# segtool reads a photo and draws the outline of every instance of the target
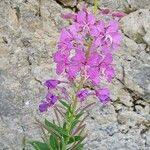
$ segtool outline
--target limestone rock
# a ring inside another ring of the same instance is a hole
[[[132,111],[124,111],[126,112],[121,112],[118,116],[118,122],[122,124],[125,124],[131,126],[135,126],[135,125],[140,123],[144,121],[145,119],[145,118],[138,114]]]
[[[141,9],[139,10],[134,12],[122,18],[121,23],[122,29],[124,34],[138,43],[143,43],[144,40],[143,39],[144,36],[150,28],[149,23],[150,25],[150,11],[147,9]]]
[[[143,38],[146,43],[150,46],[150,31],[148,31],[144,36]]]
[[[116,116],[117,116],[115,112],[115,109],[112,105],[100,106],[100,103],[96,105],[94,109],[90,110],[90,114],[92,118],[93,117],[95,121],[96,121],[100,124],[105,124],[109,123],[114,122],[117,120]]]
[[[115,10],[117,9],[122,10],[128,13],[129,13],[141,8],[149,8],[150,4],[149,0],[142,0],[144,1],[138,0],[125,0],[127,1],[123,0],[103,0],[99,1],[99,6],[104,7],[110,8]],[[87,1],[90,3],[92,3],[92,1],[90,0]]]

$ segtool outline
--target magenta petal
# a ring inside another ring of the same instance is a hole
[[[54,63],[55,61],[56,63],[61,61],[61,51],[57,51],[57,52],[53,54]]]
[[[67,72],[68,78],[72,80],[73,79],[76,77],[79,70],[79,67],[78,66],[70,65],[67,70]]]
[[[94,52],[92,53],[91,53],[89,57],[88,62],[87,64],[91,66],[98,66],[100,64],[101,60],[101,56],[98,54],[100,53]]]
[[[123,17],[127,15],[126,13],[119,11],[115,11],[117,12],[113,12],[112,15],[114,17],[119,17],[119,18]]]
[[[52,89],[58,87],[56,86],[61,83],[60,82],[59,80],[46,80],[44,83],[44,84],[48,89]]]
[[[52,93],[48,92],[46,96],[46,102],[50,105],[48,106],[53,106],[57,101],[58,100],[58,96],[53,95]]]
[[[108,34],[112,32],[114,32],[118,31],[119,27],[119,25],[118,21],[114,20],[111,20],[109,23],[107,31]]]
[[[116,33],[111,33],[112,39],[114,44],[120,45],[122,40],[122,34],[118,32]]]
[[[97,67],[90,67],[87,71],[89,72],[87,72],[92,83],[92,84],[97,85],[100,83],[99,70],[99,68]]]
[[[56,72],[59,76],[62,72],[63,74],[64,69],[64,65],[60,63],[56,65]]]
[[[97,90],[96,91],[96,95],[100,101],[104,104],[106,104],[110,99],[110,92],[108,88],[102,88]]]
[[[99,33],[103,33],[105,29],[105,25],[104,21],[99,21],[98,25],[97,26]]]
[[[92,26],[90,32],[91,35],[97,37],[99,34],[98,30],[96,26]]]
[[[100,9],[101,13],[104,15],[111,13],[109,12],[111,11],[107,8],[102,8],[104,9]]]
[[[106,72],[104,72],[108,82],[111,82],[115,75],[114,69],[111,67],[107,67],[105,71]]]
[[[82,101],[84,101],[86,99],[88,95],[88,91],[85,89],[81,89],[81,90],[77,92],[77,97]]]
[[[104,55],[106,55],[110,53],[110,49],[107,45],[103,45],[105,46],[102,46],[102,51]]]
[[[75,55],[71,60],[80,66],[82,62],[83,64],[85,60],[85,58],[86,60],[85,55],[82,49],[76,49],[76,54]]]
[[[101,47],[102,43],[100,36],[99,38],[98,36],[94,42],[94,44],[95,48],[100,47]]]
[[[68,13],[60,15],[63,17],[61,18],[68,19],[73,19],[75,21],[76,19],[76,15],[71,13]]]
[[[63,41],[68,42],[72,39],[72,37],[68,31],[67,28],[65,28],[61,31],[60,36],[59,42],[60,41],[61,42],[65,42]]]
[[[95,16],[92,14],[88,14],[87,17],[87,23],[91,25],[95,24],[96,20]]]
[[[105,65],[110,65],[112,63],[113,59],[112,54],[108,53],[105,55],[104,61],[103,59],[103,63],[107,64]]]
[[[42,112],[46,112],[49,106],[48,106],[47,102],[41,102],[41,104],[39,106],[39,111]]]
[[[77,15],[77,22],[83,24],[86,22],[86,12],[84,11],[79,11]]]

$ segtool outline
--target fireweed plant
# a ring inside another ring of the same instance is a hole
[[[97,20],[95,15],[96,11],[96,7],[94,5],[94,14],[90,12],[85,8],[84,8],[76,13],[63,14],[63,18],[66,19],[71,20],[71,24],[61,30],[59,39],[58,44],[58,49],[53,55],[53,59],[56,65],[56,71],[57,75],[61,75],[66,78],[64,81],[55,79],[50,79],[45,81],[44,85],[47,90],[47,93],[44,99],[40,102],[39,107],[39,112],[47,112],[49,108],[53,109],[56,116],[56,120],[50,122],[46,118],[44,124],[37,120],[38,125],[40,126],[43,132],[43,142],[37,141],[33,141],[29,143],[37,150],[82,150],[84,145],[83,141],[86,137],[85,128],[84,122],[87,116],[84,116],[84,110],[94,104],[92,103],[82,108],[80,104],[87,100],[87,97],[92,96],[96,97],[100,103],[106,105],[110,100],[110,92],[108,88],[100,86],[100,82],[105,79],[107,82],[111,82],[115,75],[114,67],[113,62],[113,53],[120,45],[122,38],[121,33],[119,30],[119,25],[118,20],[125,15],[123,12],[112,12],[108,9],[100,9],[100,15],[107,15],[110,19],[106,21],[104,20]]]

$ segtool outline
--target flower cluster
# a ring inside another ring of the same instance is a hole
[[[83,10],[73,15],[70,14],[70,16],[74,22],[70,26],[63,29],[60,34],[60,38],[58,44],[58,51],[54,54],[53,59],[54,57],[54,61],[57,65],[57,69],[56,71],[58,75],[63,74],[61,73],[66,73],[68,79],[71,80],[75,80],[77,76],[79,74],[83,76],[87,79],[93,84],[96,85],[100,83],[100,76],[105,76],[108,82],[110,82],[114,76],[114,70],[112,64],[113,59],[112,56],[113,51],[117,49],[119,46],[122,38],[121,37],[121,33],[117,30],[119,30],[119,25],[118,21],[114,20],[110,20],[109,22],[104,22],[103,20],[99,20],[97,21],[94,15],[90,13],[89,13],[85,10]]]
[[[87,96],[92,94],[98,97],[101,102],[105,104],[110,98],[110,94],[109,89],[105,88],[98,88],[101,80],[104,78],[110,83],[115,75],[115,72],[113,66],[113,53],[120,45],[122,38],[121,33],[119,30],[119,24],[117,19],[112,19],[108,21],[101,20],[97,20],[96,17],[85,9],[84,9],[74,14],[67,14],[63,15],[64,18],[72,20],[72,24],[69,26],[61,30],[60,37],[58,43],[58,50],[54,53],[53,58],[56,65],[56,73],[59,75],[65,75],[70,83],[77,82],[81,77],[83,84],[88,84],[96,88],[91,92],[87,89],[83,87],[76,92],[76,96],[81,100],[79,101],[84,101],[87,97]],[[58,97],[51,94],[49,92],[44,101],[40,105],[40,111],[46,111],[48,107],[54,105],[58,99]],[[49,80],[45,82],[45,86],[48,88],[48,92],[51,89],[56,88],[60,81],[56,80]],[[114,13],[113,15],[118,17],[124,15],[119,13]],[[103,13],[107,13],[104,11],[103,9]]]

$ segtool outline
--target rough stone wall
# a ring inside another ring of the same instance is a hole
[[[54,67],[51,57],[56,48],[56,40],[58,37],[60,28],[68,24],[60,17],[61,13],[70,12],[76,3],[67,3],[67,6],[64,6],[64,1],[59,3],[54,0],[0,0],[0,150],[31,150],[30,146],[24,143],[30,139],[40,138],[40,132],[34,122],[34,117],[44,117],[51,118],[51,111],[46,115],[39,114],[37,108],[39,101],[44,97],[44,90],[41,82],[46,79],[55,77]],[[90,115],[87,120],[88,139],[85,146],[86,150],[150,150],[150,8],[150,0],[101,0],[100,6],[122,10],[128,13],[128,15],[120,20],[122,30],[124,34],[124,39],[121,48],[115,55],[115,63],[117,70],[117,75],[110,87],[112,91],[112,102],[108,105],[104,107],[99,104],[86,112]],[[92,4],[90,0],[88,4]]]

